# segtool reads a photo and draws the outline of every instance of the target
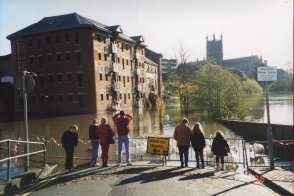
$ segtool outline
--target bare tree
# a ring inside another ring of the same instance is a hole
[[[179,63],[180,64],[185,65],[188,61],[189,56],[190,56],[185,50],[183,46],[183,43],[181,42],[180,41],[178,50],[179,51],[175,52],[175,57]]]

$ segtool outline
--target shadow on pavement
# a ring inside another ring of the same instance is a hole
[[[187,172],[194,170],[193,168],[185,169],[178,167],[174,167],[176,168],[165,169],[157,171],[153,171],[148,173],[140,173],[139,175],[123,180],[118,184],[115,186],[118,186],[136,182],[146,183],[151,182],[168,179],[169,178],[173,178],[173,177],[182,175]]]

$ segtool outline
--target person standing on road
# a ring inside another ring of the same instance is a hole
[[[107,119],[105,118],[101,118],[101,124],[97,127],[96,134],[100,141],[100,143],[102,151],[101,157],[102,161],[102,167],[109,167],[108,162],[108,157],[109,149],[110,143],[109,145],[108,137],[113,137],[114,135],[114,133],[110,125],[108,124],[107,123]]]
[[[224,171],[224,156],[227,156],[230,151],[229,145],[228,144],[224,137],[224,134],[219,130],[217,130],[215,134],[215,136],[212,143],[212,147],[211,149],[214,155],[215,153],[216,157],[216,161],[217,167],[216,165],[216,170]],[[219,159],[221,159],[221,166],[219,166]]]
[[[98,123],[97,119],[94,119],[93,122],[94,123],[90,125],[88,130],[89,134],[89,140],[91,140],[92,150],[92,156],[91,160],[90,165],[91,166],[95,167],[100,165],[99,164],[97,161],[98,155],[99,143],[99,139],[96,135],[97,123]]]
[[[112,119],[117,128],[118,140],[118,155],[117,166],[120,166],[121,162],[122,150],[122,144],[124,144],[126,152],[126,157],[127,165],[132,165],[130,158],[129,147],[129,133],[130,131],[128,125],[129,127],[129,124],[133,118],[133,117],[127,114],[126,115],[124,111],[120,111],[118,114],[114,115]]]
[[[78,129],[77,125],[71,125],[69,128],[69,130],[66,130],[63,134],[61,140],[63,149],[64,147],[66,154],[65,170],[68,171],[73,171],[73,158],[74,150],[78,144]]]
[[[197,165],[197,166],[195,167],[200,168],[199,163],[199,155],[201,160],[201,165],[203,169],[204,167],[203,150],[206,144],[205,142],[204,133],[201,124],[198,122],[197,121],[192,130],[192,132],[191,143],[195,152],[195,154]]]
[[[189,121],[187,120],[189,119],[183,118],[182,122],[178,125],[175,127],[174,134],[174,138],[177,142],[177,144],[179,151],[180,157],[181,167],[184,167],[184,162],[185,164],[185,167],[188,167],[188,151],[190,146],[191,136],[191,129],[188,125]],[[183,160],[183,155],[185,158],[185,162]]]

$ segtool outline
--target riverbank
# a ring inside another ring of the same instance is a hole
[[[250,122],[244,121],[232,120],[220,119],[216,119],[217,121],[234,132],[241,136],[247,141],[255,141],[257,140],[262,141],[266,141],[267,139],[267,123]],[[289,140],[294,138],[294,132],[293,125],[287,125],[271,124],[272,130],[273,139],[278,140]]]

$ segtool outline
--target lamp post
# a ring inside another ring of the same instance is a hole
[[[28,111],[27,104],[27,93],[33,89],[35,84],[33,78],[31,77],[36,77],[37,75],[33,72],[29,72],[25,70],[24,69],[22,76],[23,92],[23,96],[24,114],[25,134],[25,141],[28,142],[29,141],[28,136],[28,118],[27,109]],[[28,156],[29,150],[29,144],[27,143],[25,145],[25,154],[27,154],[25,157],[25,171],[28,171],[29,167],[29,154]]]

